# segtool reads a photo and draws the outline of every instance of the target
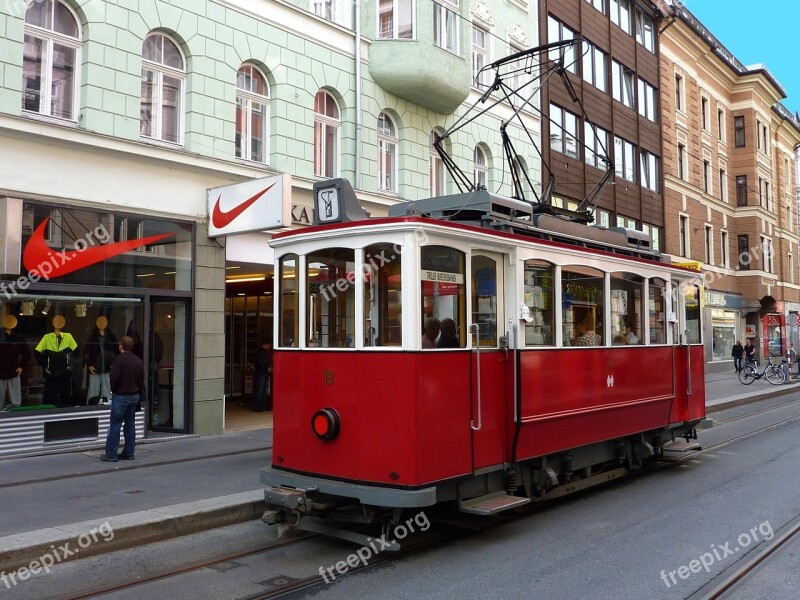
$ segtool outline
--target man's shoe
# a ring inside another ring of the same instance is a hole
[[[118,459],[116,457],[112,458],[105,455],[102,455],[100,458],[101,461],[106,462],[117,462]]]
[[[124,460],[134,460],[135,457],[133,456],[126,456],[122,454],[118,454],[117,457],[117,459]]]

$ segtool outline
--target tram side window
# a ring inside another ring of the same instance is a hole
[[[471,258],[472,323],[479,326],[479,338],[481,347],[495,347],[498,342],[498,293],[497,262],[491,258],[474,254]]]
[[[679,288],[675,283],[671,282],[669,285],[670,292],[668,297],[669,307],[669,317],[668,321],[670,325],[672,340],[672,344],[678,345],[682,338],[682,334],[678,317],[678,313],[680,309],[679,296],[678,298]]]
[[[531,346],[554,345],[554,335],[554,266],[544,261],[536,260],[526,260],[524,267],[524,291],[523,304],[528,307],[531,321],[525,325],[525,346]]]
[[[427,336],[421,331],[421,345],[422,349],[435,347],[448,348],[462,348],[466,346],[465,256],[463,252],[444,246],[422,246],[421,251],[421,301],[423,327],[432,318],[440,323],[446,319],[451,319],[455,325],[455,335],[448,340],[446,336],[448,328],[452,329],[452,325],[448,323],[445,327],[445,338],[440,334],[434,339],[430,339],[434,328],[430,328]]]
[[[649,279],[649,316],[650,344],[666,344],[666,321],[668,317],[666,300],[665,296],[666,286],[666,282],[660,278]]]
[[[364,252],[365,286],[364,297],[364,324],[365,346],[402,346],[401,264],[402,248],[391,244],[377,244],[367,247]]]
[[[587,267],[572,266],[563,268],[562,272],[563,342],[565,346],[601,346],[605,345],[604,334],[604,277],[601,271]]]
[[[307,335],[309,347],[332,348],[355,348],[355,284],[356,280],[355,265],[355,251],[351,249],[332,248],[315,252],[306,256],[307,274],[307,303],[306,308],[309,314]]]
[[[297,254],[287,254],[280,259],[279,268],[279,296],[280,308],[279,336],[278,345],[285,347],[298,347],[299,335],[299,302],[298,269],[299,262]]]
[[[643,315],[642,296],[644,279],[640,276],[623,272],[611,273],[610,289],[611,297],[611,327],[612,345],[644,345]]]
[[[688,332],[687,344],[696,344],[701,342],[700,329],[700,296],[699,289],[696,285],[684,284],[683,288],[686,328]]]

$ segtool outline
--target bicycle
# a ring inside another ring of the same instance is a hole
[[[771,360],[773,356],[767,356],[767,363],[761,373],[759,373],[757,364],[747,364],[739,373],[739,379],[742,384],[751,385],[754,381],[763,377],[770,383],[774,385],[779,385],[785,383],[785,374],[780,364],[773,364]]]

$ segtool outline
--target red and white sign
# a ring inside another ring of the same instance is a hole
[[[208,189],[209,237],[215,237],[238,233],[288,227],[291,223],[291,177],[287,174],[275,176],[212,189]]]
[[[745,337],[748,338],[756,337],[756,327],[753,325],[745,325],[744,332]]]

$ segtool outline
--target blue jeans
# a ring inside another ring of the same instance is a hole
[[[268,406],[267,401],[269,390],[269,377],[267,373],[258,373],[255,375],[253,409],[257,411],[271,410],[271,406]]]
[[[134,457],[135,437],[135,412],[140,399],[140,395],[123,395],[113,394],[110,415],[110,421],[105,448],[107,458],[117,458],[120,439],[120,430],[124,421],[124,435],[125,441],[122,454],[127,457]]]

